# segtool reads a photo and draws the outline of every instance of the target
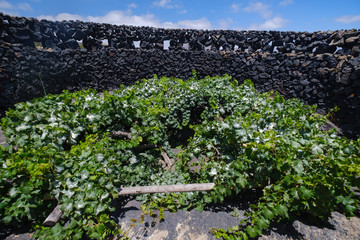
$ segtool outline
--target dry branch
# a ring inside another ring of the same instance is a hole
[[[129,139],[132,139],[131,134],[132,133],[121,131],[113,131],[111,134],[112,136],[117,137],[121,136],[126,137]]]
[[[55,225],[59,220],[61,217],[62,213],[61,209],[61,205],[58,205],[48,216],[43,223],[44,226],[50,226],[50,227]]]
[[[212,190],[215,185],[215,183],[204,183],[200,184],[194,184],[174,185],[152,186],[127,187],[121,189],[118,195],[127,195],[138,194],[159,193],[184,192],[203,191],[207,191]]]
[[[169,158],[165,151],[161,148],[161,156],[163,157],[164,161],[160,161],[164,164],[162,164],[164,169],[167,170],[169,170],[174,163],[174,160]]]
[[[118,194],[119,196],[124,195],[142,194],[155,193],[160,193],[183,192],[204,191],[208,191],[213,189],[216,183],[202,183],[200,184],[192,184],[174,185],[152,186],[127,187],[121,188]],[[61,209],[61,205],[58,205],[48,216],[43,223],[44,226],[53,226],[60,220],[62,213]]]
[[[221,155],[218,149],[211,143],[210,143],[212,147],[216,152],[219,157]]]

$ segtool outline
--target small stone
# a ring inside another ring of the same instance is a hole
[[[341,38],[341,39],[337,41],[333,40],[332,41],[329,45],[332,46],[336,46],[340,47],[344,46],[344,42],[345,42],[343,38]]]
[[[13,33],[13,36],[18,39],[22,40],[26,40],[30,38],[28,30],[24,28],[17,28],[15,33]]]
[[[292,71],[291,76],[297,79],[301,77],[302,75],[302,73],[298,71]]]
[[[272,42],[272,46],[283,46],[283,41],[279,40],[275,40]]]
[[[269,74],[265,73],[261,73],[260,75],[259,73],[259,77],[262,79],[270,79],[271,78]]]
[[[306,90],[304,90],[307,95],[306,96],[310,98],[310,96],[308,94],[314,90],[308,85],[307,85],[305,89]]]
[[[300,80],[300,84],[304,86],[307,86],[310,82],[306,79],[304,80]]]
[[[259,72],[265,72],[265,67],[263,65],[259,65],[257,68]]]
[[[225,45],[223,44],[227,43],[227,41],[225,37],[226,36],[222,36],[218,41],[219,46],[220,45]]]
[[[295,50],[295,45],[292,43],[287,43],[285,46],[285,48],[287,52],[292,52],[290,51]]]
[[[358,57],[360,54],[360,46],[356,45],[358,46],[353,46],[352,51],[352,53],[351,54],[356,57]]]
[[[324,78],[325,77],[326,77],[329,71],[329,69],[327,68],[318,68],[317,71],[320,77]]]
[[[302,63],[302,67],[306,67],[310,65],[312,62],[310,61],[306,61]]]
[[[293,65],[291,64],[293,64],[291,60],[286,60],[285,62],[285,66],[289,67]]]
[[[357,36],[353,36],[355,37],[350,37],[345,40],[346,44],[350,44],[351,45],[355,44],[359,41],[359,37]]]
[[[357,58],[353,58],[348,62],[356,69],[360,69],[360,57],[355,57]]]
[[[345,85],[349,85],[351,81],[350,77],[351,75],[351,73],[350,72],[346,72],[342,74],[338,74],[337,78],[337,82],[341,83]]]
[[[80,30],[79,29],[77,30],[76,31],[72,36],[72,38],[76,39],[77,40],[81,40],[85,38],[86,37],[85,33],[84,33]]]
[[[295,88],[295,90],[299,91],[303,90],[303,86],[300,85],[296,85]]]
[[[164,45],[161,43],[156,43],[155,46],[155,48],[163,50],[164,49]]]
[[[32,37],[34,41],[40,42],[42,40],[42,36],[41,32],[34,32],[36,31],[32,32]]]
[[[70,39],[65,42],[66,47],[70,48],[71,49],[80,49],[80,47],[78,43],[75,39]]]

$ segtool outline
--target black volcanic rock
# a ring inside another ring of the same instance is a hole
[[[302,32],[256,31],[237,31],[217,30],[205,31],[186,29],[165,29],[144,27],[124,26],[96,23],[86,23],[79,21],[68,21],[56,22],[24,18],[16,18],[0,13],[0,102],[1,112],[16,102],[28,100],[41,94],[43,90],[38,80],[40,75],[49,93],[57,93],[64,89],[75,90],[92,87],[100,90],[114,88],[121,84],[130,85],[144,77],[150,77],[155,74],[186,79],[190,77],[192,70],[196,70],[199,77],[228,74],[241,82],[249,77],[259,91],[276,90],[287,98],[296,97],[309,104],[318,104],[325,112],[337,105],[341,109],[339,113],[339,124],[345,124],[340,116],[345,116],[352,131],[347,131],[349,137],[360,136],[360,118],[356,115],[360,110],[359,102],[360,86],[359,57],[360,47],[358,30],[333,31],[309,33]],[[164,52],[164,41],[170,41],[170,48]],[[140,41],[140,48],[135,50],[134,41]],[[102,44],[104,39],[109,39],[109,47]],[[10,87],[3,88],[10,82],[15,84]],[[37,43],[35,48],[34,42],[41,42],[42,50]],[[83,48],[80,48],[78,41],[82,41]],[[278,53],[273,53],[275,46]],[[189,46],[186,51],[184,44]]]
[[[80,30],[78,29],[73,33],[72,38],[74,38],[76,40],[81,40],[85,38],[86,36],[86,34]]]
[[[75,39],[70,39],[68,40],[64,43],[67,48],[74,49],[80,49],[80,47],[78,43]]]

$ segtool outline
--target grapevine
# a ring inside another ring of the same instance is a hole
[[[165,77],[148,79],[112,92],[100,92],[90,89],[71,93],[67,91],[57,95],[49,95],[26,102],[16,104],[15,108],[9,110],[1,121],[4,133],[8,139],[8,147],[0,147],[0,219],[3,224],[18,226],[31,222],[36,233],[34,237],[41,239],[79,239],[86,237],[93,239],[106,239],[114,235],[125,235],[109,215],[114,209],[111,204],[121,186],[140,186],[215,182],[216,186],[212,192],[202,192],[141,195],[136,198],[149,208],[172,211],[195,208],[201,211],[208,204],[223,202],[228,197],[241,198],[241,193],[252,188],[262,189],[263,194],[247,213],[247,218],[229,229],[212,229],[212,233],[218,238],[231,239],[246,239],[259,236],[267,229],[272,221],[286,221],[306,213],[325,221],[335,209],[351,217],[360,203],[353,193],[360,185],[360,139],[352,140],[337,135],[335,130],[323,131],[321,127],[327,123],[326,117],[316,113],[316,107],[306,105],[297,99],[286,100],[276,92],[258,93],[249,79],[240,85],[228,76],[199,79],[195,75],[187,81]],[[56,205],[60,205],[64,216],[54,227],[44,227],[41,223]],[[165,169],[163,163],[164,154],[174,161],[173,165]]]

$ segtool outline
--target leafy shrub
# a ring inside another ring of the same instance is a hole
[[[263,194],[247,214],[248,218],[239,225],[228,229],[211,229],[215,236],[226,239],[255,237],[262,234],[262,230],[267,229],[271,221],[287,220],[305,212],[325,221],[335,209],[351,217],[359,203],[354,197],[353,187],[360,188],[360,140],[350,140],[336,135],[335,131],[325,132],[319,129],[326,123],[326,118],[316,113],[316,107],[305,105],[296,99],[285,100],[277,93],[258,93],[248,79],[240,86],[227,75],[223,77],[209,77],[199,80],[195,77],[187,81],[164,77],[160,79],[156,77],[110,93],[105,91],[101,95],[92,89],[71,93],[66,91],[58,95],[50,95],[24,103],[20,103],[2,119],[2,127],[8,139],[9,147],[0,149],[1,164],[0,191],[0,218],[3,223],[17,225],[31,221],[37,230],[35,236],[41,239],[79,239],[85,236],[96,239],[103,239],[121,232],[114,220],[109,217],[111,201],[117,197],[117,190],[122,186],[138,186],[216,182],[216,188],[210,192],[203,192],[143,195],[136,197],[150,208],[174,210],[196,208],[201,211],[205,205],[211,203],[221,203],[227,197],[239,197],[244,190],[251,188],[263,188]],[[53,208],[60,203],[65,216],[53,227],[42,227],[41,223]],[[160,163],[163,151],[177,162],[171,170],[164,170]],[[130,134],[131,138],[113,135],[114,130]],[[173,153],[172,148],[181,148],[180,153]]]

